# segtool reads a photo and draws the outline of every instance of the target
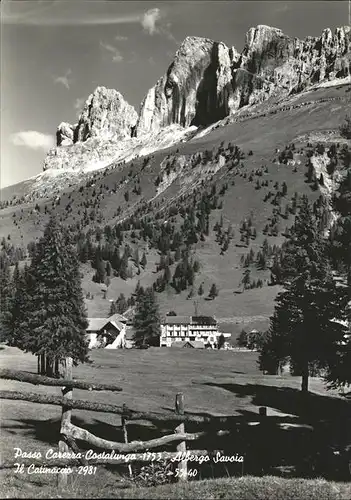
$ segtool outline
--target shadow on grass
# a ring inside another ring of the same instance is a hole
[[[232,393],[239,398],[251,398],[252,405],[270,407],[285,413],[312,420],[341,419],[347,419],[351,418],[351,402],[346,400],[330,396],[312,393],[304,394],[299,390],[291,388],[271,386],[259,384],[220,384],[213,382],[205,382],[204,385],[220,388]]]
[[[3,433],[7,432],[14,435],[14,436],[18,435],[19,428],[23,432],[25,432],[26,436],[35,438],[37,440],[50,445],[54,445],[58,443],[60,435],[60,419],[37,420],[31,419],[19,419],[17,425],[7,425],[5,424],[2,428]]]
[[[18,435],[19,431],[27,436],[52,446],[57,445],[60,439],[60,432],[61,418],[44,420],[26,419],[19,419],[16,423],[3,426],[3,431],[13,435]],[[116,415],[116,426],[98,419],[87,422],[87,421],[73,415],[71,420],[73,424],[88,431],[98,437],[106,440],[124,443],[124,433],[120,423],[120,417]],[[141,440],[145,441],[160,437],[172,428],[171,424],[163,423],[157,427],[147,422],[131,422],[127,423],[128,441]],[[80,447],[89,449],[91,446],[80,443]]]

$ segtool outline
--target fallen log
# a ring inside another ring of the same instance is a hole
[[[28,401],[34,403],[55,405],[60,406],[64,405],[68,409],[95,411],[105,413],[110,413],[124,415],[127,420],[171,421],[182,421],[200,423],[213,421],[213,417],[208,417],[188,415],[178,415],[171,413],[140,412],[129,409],[126,411],[124,407],[110,404],[85,401],[83,400],[69,400],[60,396],[50,395],[44,395],[33,393],[24,393],[16,391],[6,391],[0,391],[0,399],[17,400]],[[220,421],[226,421],[227,417],[216,417],[216,419],[221,419]]]
[[[61,429],[61,433],[73,439],[87,442],[91,446],[103,449],[114,450],[120,453],[130,453],[149,450],[150,449],[164,446],[174,442],[189,441],[194,441],[204,436],[209,433],[203,431],[195,433],[177,433],[164,436],[147,441],[133,441],[128,443],[124,443],[111,441],[98,437],[86,430],[67,422]],[[220,436],[229,434],[229,431],[218,431],[216,434]]]
[[[61,378],[53,378],[42,375],[33,374],[21,371],[6,369],[0,369],[0,379],[14,380],[21,382],[29,383],[33,385],[40,385],[73,388],[92,391],[113,391],[118,392],[123,391],[121,387],[111,384],[98,384],[75,380],[69,380]]]
[[[0,399],[26,401],[39,404],[44,404],[60,406],[64,405],[67,409],[71,409],[93,411],[104,413],[110,413],[124,416],[127,421],[145,420],[152,422],[177,422],[208,423],[216,426],[223,425],[226,427],[233,426],[238,426],[259,425],[260,421],[259,416],[254,415],[251,420],[246,419],[240,415],[225,416],[201,415],[186,413],[183,415],[178,415],[172,412],[164,412],[160,413],[154,412],[141,412],[120,406],[104,403],[91,402],[83,400],[69,399],[54,395],[45,395],[41,394],[2,390],[0,393]],[[302,420],[298,417],[289,417],[285,416],[269,416],[265,417],[267,422],[271,424],[284,424],[288,423],[303,424],[316,423],[315,419],[306,417]]]

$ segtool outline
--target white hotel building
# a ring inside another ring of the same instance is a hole
[[[218,330],[217,320],[213,317],[209,316],[167,316],[161,326],[160,347],[168,347],[180,342],[190,347],[210,347],[214,348],[218,342],[218,339],[221,334]],[[224,337],[230,337],[231,333],[224,333]]]

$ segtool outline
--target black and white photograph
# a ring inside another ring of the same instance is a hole
[[[0,499],[83,498],[206,500],[347,500],[351,498],[351,0],[209,0],[135,1],[105,0],[2,0],[1,5],[0,338]]]

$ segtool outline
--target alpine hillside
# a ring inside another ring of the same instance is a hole
[[[132,311],[134,303],[133,295],[137,287],[153,285],[157,292],[162,314],[172,310],[179,314],[215,314],[225,331],[237,333],[243,328],[265,328],[273,309],[273,302],[279,289],[279,255],[302,196],[307,195],[327,234],[336,223],[335,198],[350,179],[351,136],[341,128],[351,112],[351,28],[325,29],[319,37],[302,40],[290,38],[277,28],[260,25],[249,30],[241,54],[233,47],[206,38],[186,37],[165,73],[146,94],[137,112],[117,90],[99,86],[87,99],[76,124],[61,123],[56,131],[57,145],[48,152],[40,175],[1,190],[0,226],[2,239],[1,258],[12,264],[30,258],[32,245],[41,235],[50,215],[56,214],[72,231],[79,251],[88,316],[107,317],[113,300]]]

